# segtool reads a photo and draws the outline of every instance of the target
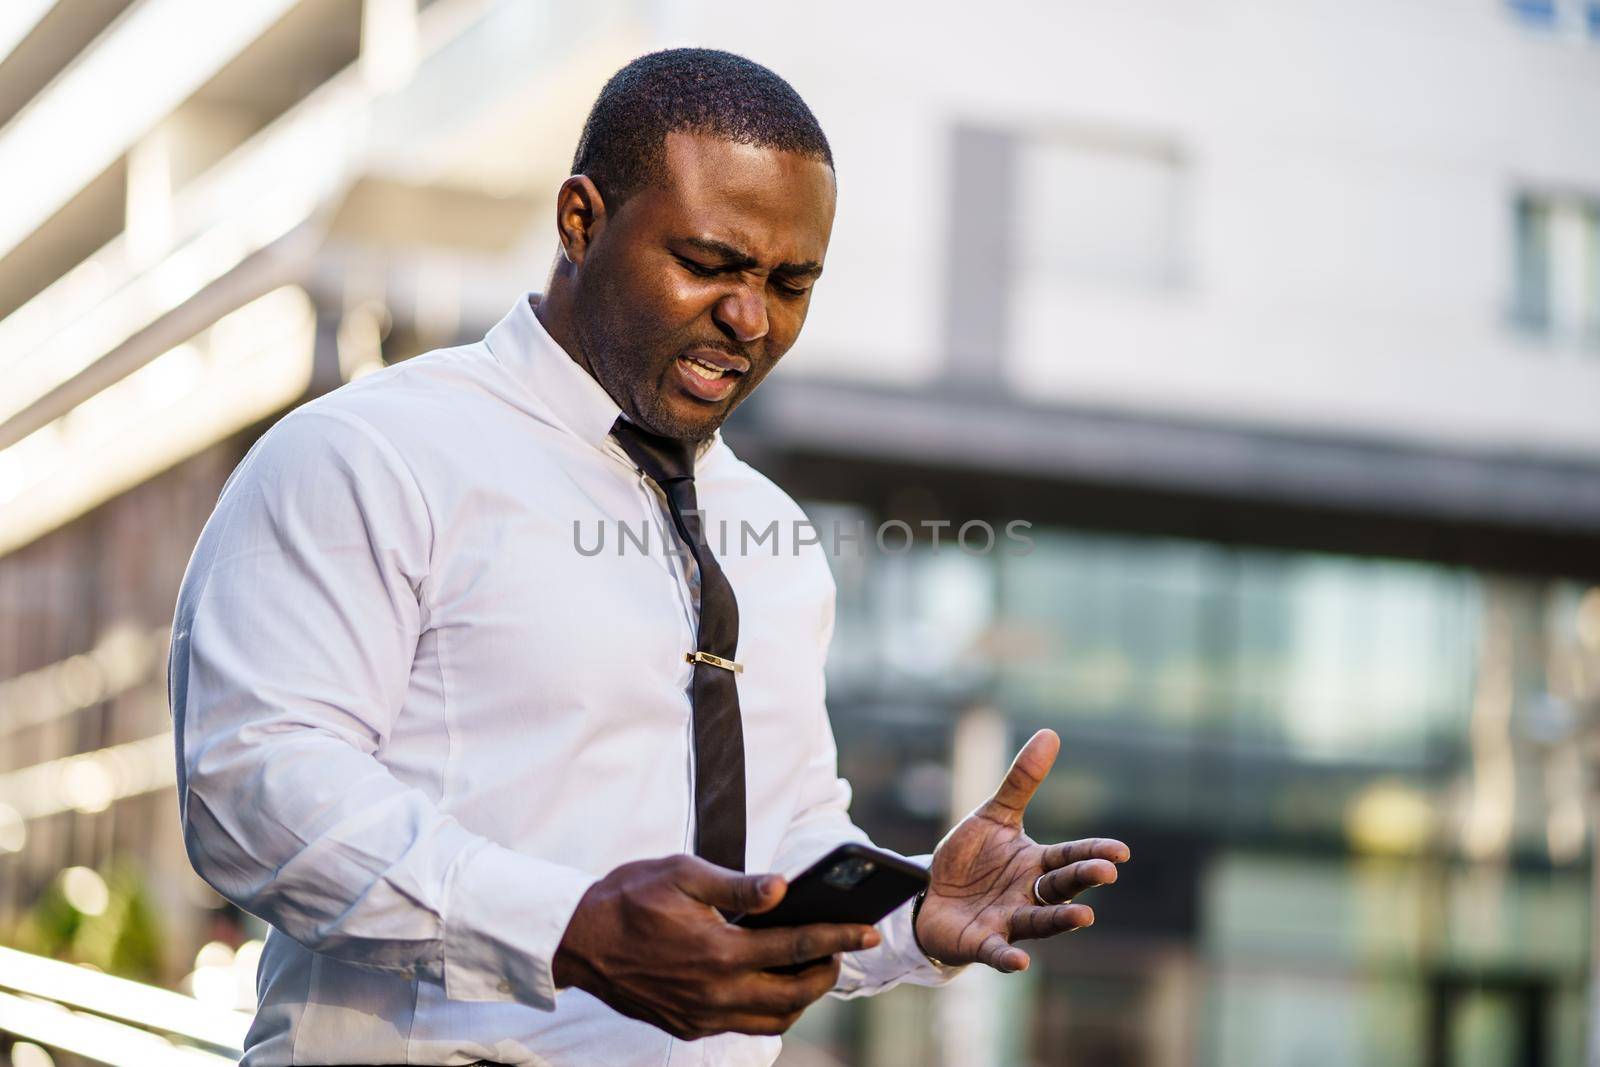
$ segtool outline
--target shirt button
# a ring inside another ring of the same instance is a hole
[[[501,980],[498,984],[497,988],[500,993],[507,994],[511,993],[511,986],[508,980]]]

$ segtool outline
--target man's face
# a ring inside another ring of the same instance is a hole
[[[799,336],[828,245],[835,208],[835,180],[830,166],[798,154],[675,132],[665,142],[666,181],[637,191],[618,210],[609,210],[576,270],[573,327],[590,371],[631,419],[661,435],[693,441],[707,438],[772,369]]]

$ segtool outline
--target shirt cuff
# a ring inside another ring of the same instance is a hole
[[[913,935],[912,916],[915,901],[914,897],[898,907],[876,925],[882,941],[876,948],[848,954],[835,994],[848,997],[877,993],[902,982],[925,986],[939,986],[947,983],[965,970],[965,965],[951,966],[934,962],[919,948]],[[925,869],[931,861],[931,855],[905,857]]]
[[[447,999],[467,1001],[519,1002],[544,1010],[554,1010],[556,991],[552,972],[554,956],[577,905],[597,877],[567,866],[539,860],[490,843],[465,859],[451,886],[444,941],[444,986]]]
[[[898,950],[895,956],[895,964],[904,969],[900,980],[927,986],[943,985],[965,970],[966,965],[949,965],[933,960],[919,947],[914,933],[913,918],[915,896],[885,918],[880,926],[880,933],[885,934],[885,944],[890,944],[889,927],[893,927],[893,942]],[[931,860],[930,856],[908,857],[925,868]]]

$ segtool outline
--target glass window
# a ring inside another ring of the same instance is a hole
[[[836,730],[861,740],[893,715],[924,730],[929,744],[974,702],[993,705],[1023,732],[1045,725],[1058,729],[1072,752],[1042,790],[1035,811],[1054,828],[1083,828],[1085,819],[1135,817],[1169,827],[1225,827],[1231,833],[1309,836],[1365,852],[1411,855],[1434,842],[1484,859],[1510,852],[1574,863],[1585,849],[1583,797],[1573,759],[1569,711],[1590,671],[1579,631],[1600,643],[1600,595],[1576,586],[1497,579],[1435,564],[1219,545],[1183,540],[1034,529],[1030,554],[976,556],[923,542],[907,552],[842,553],[833,560],[840,602],[827,679]],[[912,760],[885,778],[885,796],[937,796]],[[930,816],[930,804],[904,802],[907,811]]]
[[[1559,21],[1559,12],[1556,0],[1507,0],[1510,10],[1525,24],[1543,28],[1555,28]]]
[[[1447,1044],[1450,1063],[1462,1067],[1496,1067],[1517,1062],[1522,1049],[1522,1006],[1510,996],[1498,991],[1466,990],[1452,1007],[1447,1017]]]
[[[1032,554],[1003,559],[1000,596],[1005,628],[1013,634],[1012,655],[1004,664],[1000,686],[1004,700],[1051,715],[1100,719],[1128,730],[1147,720],[1188,730],[1214,700],[1211,691],[1218,683],[1215,656],[1208,655],[1206,625],[1224,591],[1227,566],[1222,550],[1186,542],[1136,541],[1043,533],[1037,536]]]
[[[1522,194],[1514,204],[1515,266],[1512,317],[1518,327],[1546,336],[1555,341],[1574,343],[1591,350],[1600,344],[1600,200],[1571,195]]]
[[[1549,243],[1550,211],[1547,203],[1531,196],[1519,196],[1514,205],[1515,260],[1515,288],[1512,314],[1516,324],[1531,331],[1545,332],[1550,326],[1550,258]]]
[[[886,846],[919,851],[949,823],[951,724],[963,708],[991,705],[1012,724],[1013,743],[1043,724],[1061,732],[1064,753],[1029,809],[1029,829],[1043,840],[1111,833],[1132,842],[1141,874],[1094,902],[1108,930],[1173,949],[1114,976],[1041,948],[1031,993],[1013,984],[1019,1004],[1035,996],[1033,1048],[1065,1063],[1340,1064],[1412,1064],[1471,1052],[1471,1062],[1510,1063],[1540,1025],[1560,1063],[1583,1041],[1582,993],[1588,950],[1585,793],[1576,732],[1600,671],[1600,587],[1484,574],[1427,563],[1035,527],[1031,554],[971,556],[922,542],[908,552],[843,552],[832,559],[841,599],[828,688],[844,773],[856,787],[855,817]],[[910,1059],[927,1051],[890,1037],[917,1018],[919,989],[847,1012],[859,1063],[902,1046]],[[1174,1002],[1195,1027],[1136,1025]],[[861,509],[811,507],[813,519],[876,522]],[[925,995],[936,1019],[960,1013],[941,991]],[[1060,1052],[1064,1034],[1082,1037],[1081,1052]],[[1182,986],[1201,1001],[1170,1000]]]
[[[1586,33],[1600,38],[1600,0],[1506,0],[1508,9],[1519,22],[1534,29],[1560,31],[1575,35]]]
[[[1140,730],[1152,725],[1271,743],[1306,761],[1381,754],[1388,758],[1423,759],[1433,738],[1455,735],[1470,692],[1473,603],[1463,576],[1441,568],[1396,562],[1218,548],[1186,542],[1039,534],[1033,554],[1001,561],[1000,606],[1015,655],[1004,664],[999,687],[1006,703],[1049,717],[1103,720],[1111,729]]]

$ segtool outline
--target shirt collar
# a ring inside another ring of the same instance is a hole
[[[516,375],[561,426],[596,447],[607,448],[611,430],[622,411],[601,385],[550,336],[534,312],[533,303],[539,294],[525,291],[511,310],[486,334],[485,343],[494,357]],[[697,464],[720,440],[720,429],[699,445],[696,454]]]

